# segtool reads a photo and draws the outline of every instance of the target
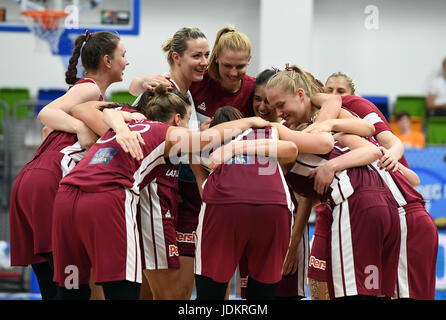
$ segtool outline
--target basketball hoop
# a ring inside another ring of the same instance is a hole
[[[40,10],[30,9],[20,12],[24,17],[26,23],[31,32],[38,38],[45,41],[49,44],[53,54],[57,54],[58,51],[59,39],[62,34],[64,30],[63,22],[64,18],[68,15],[68,12],[61,10],[56,10],[46,9]]]

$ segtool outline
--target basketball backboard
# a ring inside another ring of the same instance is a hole
[[[122,35],[139,35],[140,13],[140,0],[3,0],[0,4],[0,32],[29,32],[29,29],[21,12],[28,9],[46,9],[63,10],[69,13],[63,22],[64,31],[60,37],[58,55],[71,55],[73,47],[73,41],[76,36],[82,33],[87,29],[90,33],[103,30],[117,32]]]

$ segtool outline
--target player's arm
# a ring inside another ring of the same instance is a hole
[[[364,139],[355,135],[345,134],[336,134],[336,140],[345,146],[347,146],[352,150],[335,158],[331,159],[321,166],[316,168],[310,173],[309,178],[315,178],[314,189],[320,194],[324,194],[330,185],[336,172],[355,167],[366,165],[380,158],[382,154],[380,149]]]
[[[300,153],[325,154],[329,152],[333,149],[334,143],[333,136],[329,133],[325,132],[315,133],[316,134],[296,131],[290,129],[280,124],[276,123],[271,123],[271,126],[277,129],[278,134],[280,140],[290,141],[294,143],[297,147]]]
[[[79,142],[85,149],[89,149],[96,141],[98,137],[90,128],[81,121],[70,115],[73,107],[86,101],[98,100],[100,96],[99,88],[94,83],[83,83],[73,87],[62,96],[45,106],[38,114],[38,119],[45,125],[46,129],[43,134],[49,134],[53,129],[70,133],[76,134]]]
[[[72,110],[71,115],[77,119],[82,121],[94,132],[99,136],[102,136],[109,128],[109,126],[105,124],[102,118],[103,114],[100,110],[105,106],[112,103],[108,102],[90,101],[74,106]]]
[[[204,182],[207,178],[209,174],[209,172],[200,164],[196,164],[191,161],[190,164],[191,162],[190,166],[195,176],[197,183],[201,199],[203,195],[203,189],[202,187]]]
[[[302,238],[302,236],[309,219],[313,205],[315,205],[317,201],[312,199],[300,196],[298,201],[298,205],[295,219],[291,234],[290,244],[284,263],[282,273],[284,275],[290,275],[294,274],[297,270],[297,258],[298,247]]]
[[[135,158],[140,161],[143,157],[143,153],[140,144],[145,144],[145,143],[139,132],[135,132],[130,130],[125,121],[131,121],[131,113],[126,113],[113,109],[104,109],[103,114],[103,122],[111,128],[116,132],[116,140],[120,145],[125,152],[129,152],[133,158]]]
[[[314,122],[320,122],[329,119],[338,118],[342,105],[342,100],[340,96],[331,94],[321,93],[316,93],[311,98],[311,103],[316,106],[320,108],[319,114]]]
[[[254,155],[277,158],[281,164],[292,163],[296,161],[298,151],[297,147],[293,142],[280,140],[266,139],[257,139],[259,140],[254,140],[232,141],[225,145],[218,148],[210,154],[208,166],[210,169],[215,170],[220,165],[226,162],[236,155]]]
[[[129,93],[135,96],[138,96],[148,90],[153,91],[158,84],[162,84],[167,87],[171,87],[172,85],[170,81],[166,79],[166,77],[162,75],[154,75],[152,76],[147,76],[137,77],[133,79],[129,87]]]
[[[378,163],[379,168],[384,168],[388,171],[392,170],[396,171],[398,167],[397,165],[399,160],[403,156],[404,150],[404,146],[400,139],[394,135],[391,131],[387,130],[381,132],[376,135],[376,139],[380,145],[384,146],[387,152],[384,154]]]
[[[110,128],[103,120],[103,114],[101,110],[109,106],[111,107],[116,106],[116,103],[110,102],[89,101],[85,103],[80,104],[74,107],[72,111],[72,116],[82,121],[92,130],[99,136],[102,136]],[[146,118],[145,116],[138,112],[130,113],[125,111],[119,110],[120,113],[122,113],[123,117],[127,121],[138,119],[142,120]]]
[[[324,121],[313,124],[306,128],[303,132],[311,133],[324,132],[329,132],[333,131],[359,135],[364,137],[373,136],[375,129],[374,125],[367,121],[362,119],[352,117],[352,118],[329,119]]]
[[[212,148],[217,147],[226,141],[230,141],[234,137],[240,134],[244,131],[250,128],[263,128],[270,125],[268,121],[266,121],[259,117],[250,117],[221,123],[203,131],[191,131],[185,128],[170,126],[166,134],[165,157],[175,157],[180,154],[200,152],[207,148]]]

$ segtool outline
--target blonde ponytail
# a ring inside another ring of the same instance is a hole
[[[216,39],[211,53],[209,66],[208,69],[209,74],[213,79],[217,81],[220,79],[218,63],[217,62],[217,57],[222,53],[224,49],[246,51],[247,57],[251,57],[251,44],[249,38],[244,34],[235,30],[235,27],[231,25],[227,25],[220,29],[217,33]]]
[[[269,89],[280,85],[285,91],[294,94],[296,94],[299,88],[303,89],[306,95],[311,98],[315,93],[322,92],[322,88],[320,88],[313,76],[309,77],[308,73],[303,70],[302,68],[297,65],[293,65],[289,66],[287,65],[285,71],[280,71],[271,77],[267,83],[265,88]]]

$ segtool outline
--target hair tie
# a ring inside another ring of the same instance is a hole
[[[85,42],[86,42],[90,39],[91,35],[88,31],[89,30],[85,29],[85,35],[86,37]]]
[[[285,66],[285,70],[288,71],[293,71],[293,70],[289,65],[289,64],[288,62]]]
[[[275,74],[281,71],[280,70],[280,69],[274,67],[270,67],[274,70]]]

